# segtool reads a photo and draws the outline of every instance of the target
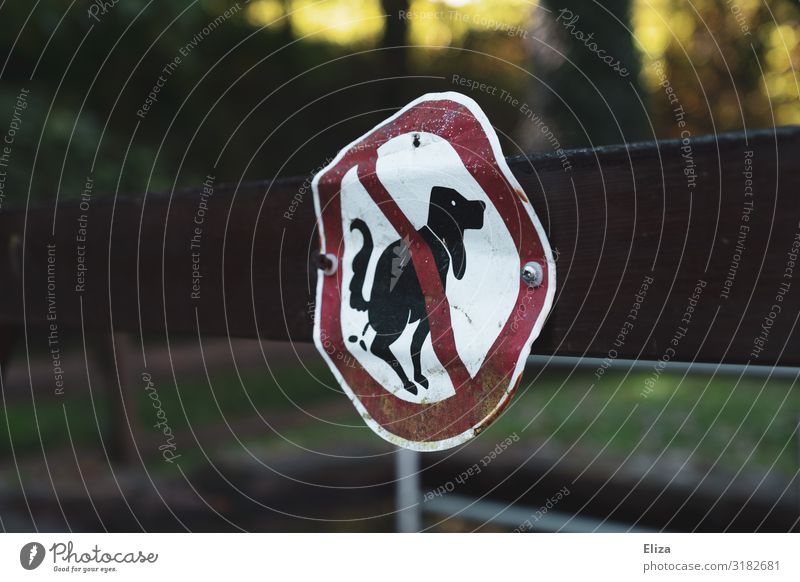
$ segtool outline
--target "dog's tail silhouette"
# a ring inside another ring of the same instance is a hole
[[[350,230],[353,231],[357,230],[361,233],[364,240],[362,248],[355,256],[352,264],[353,276],[349,286],[350,294],[350,307],[359,311],[367,311],[370,303],[363,297],[363,287],[369,262],[373,249],[373,242],[371,234],[365,222],[360,219],[354,219],[351,224]]]

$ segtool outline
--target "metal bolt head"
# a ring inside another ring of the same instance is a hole
[[[521,270],[521,278],[529,287],[536,288],[543,284],[544,274],[542,266],[538,262],[532,261],[524,265]]]
[[[317,261],[317,265],[319,269],[323,271],[324,275],[328,276],[332,275],[337,272],[338,264],[338,260],[336,255],[328,253],[329,254],[322,254],[318,255]]]

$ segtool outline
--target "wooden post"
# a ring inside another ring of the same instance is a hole
[[[0,325],[0,385],[4,388],[4,381],[8,373],[7,369],[11,359],[11,355],[18,339],[20,330],[19,326],[13,325]]]
[[[108,400],[109,426],[107,436],[107,447],[111,459],[122,464],[132,464],[138,456],[134,439],[137,423],[137,406],[131,372],[129,364],[129,339],[126,333],[113,333],[115,334],[93,335],[90,339],[99,381],[92,384],[101,386],[106,392]]]

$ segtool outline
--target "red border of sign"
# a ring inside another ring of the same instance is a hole
[[[333,161],[315,176],[312,185],[320,235],[322,252],[335,255],[340,266],[344,252],[340,200],[341,180],[350,169],[358,165],[358,178],[399,233],[411,240],[411,257],[427,298],[432,301],[429,312],[434,350],[450,374],[457,392],[454,396],[435,403],[419,404],[400,399],[386,390],[351,358],[331,358],[336,353],[349,354],[342,337],[340,316],[342,269],[330,276],[319,274],[315,312],[314,339],[319,350],[369,426],[382,437],[395,444],[416,450],[442,450],[464,442],[482,430],[505,406],[519,381],[531,344],[538,335],[552,304],[555,291],[555,267],[551,251],[542,227],[521,187],[506,164],[495,132],[484,114],[473,100],[457,92],[424,95],[342,150]],[[520,257],[520,267],[530,261],[538,261],[544,268],[544,279],[540,287],[532,289],[520,279],[515,309],[489,351],[479,372],[472,379],[458,358],[449,318],[450,311],[432,260],[428,260],[430,251],[380,182],[374,171],[378,148],[389,139],[414,131],[431,133],[448,140],[459,155],[466,168],[483,189],[505,221]]]

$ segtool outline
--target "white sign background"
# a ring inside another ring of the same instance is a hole
[[[415,228],[420,229],[427,221],[430,191],[435,186],[452,187],[468,200],[482,200],[486,205],[483,228],[464,231],[466,272],[460,281],[449,271],[446,290],[457,351],[471,377],[476,375],[500,332],[512,314],[519,291],[520,257],[506,226],[490,199],[465,167],[454,148],[444,139],[432,134],[415,132],[396,136],[379,148],[376,172],[381,182]],[[365,221],[372,235],[374,245],[362,293],[368,301],[378,258],[383,251],[400,237],[359,181],[355,166],[342,178],[341,201],[344,244],[341,319],[343,338],[359,337],[368,321],[368,313],[351,309],[349,287],[353,274],[351,267],[353,258],[363,246],[362,234],[350,231],[351,222],[358,217]],[[386,362],[361,348],[358,343],[346,343],[349,352],[381,386],[400,399],[416,403],[428,403],[442,400],[456,394],[450,378],[436,356],[429,335],[421,350],[422,373],[429,379],[429,389],[418,386],[418,394],[414,395],[404,389],[397,375]],[[410,350],[411,338],[418,323],[410,324],[390,348],[408,375],[413,378]],[[363,338],[368,349],[375,333],[369,327]],[[419,136],[419,147],[413,145],[414,135]]]

